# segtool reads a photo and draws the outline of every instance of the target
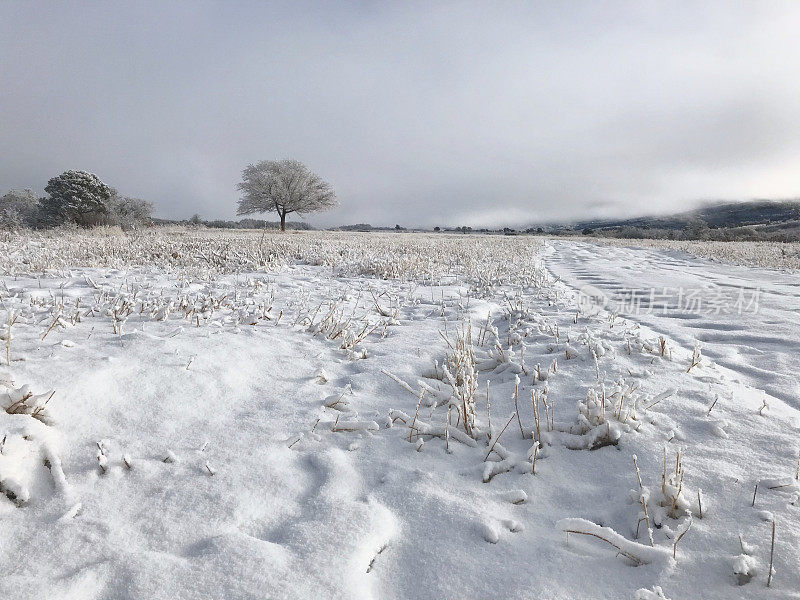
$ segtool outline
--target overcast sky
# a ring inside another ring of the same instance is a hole
[[[124,194],[152,200],[160,217],[186,218],[196,212],[207,218],[233,218],[241,170],[251,161],[297,157],[335,186],[342,206],[335,211],[308,219],[317,226],[363,222],[393,225],[522,225],[544,220],[668,212],[689,207],[701,199],[800,198],[800,2],[601,2],[261,2],[0,2],[0,190],[30,187],[41,194],[48,179],[67,169],[90,170]]]

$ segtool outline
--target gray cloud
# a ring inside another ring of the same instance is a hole
[[[368,222],[375,224],[522,224],[541,220],[677,210],[708,198],[795,197],[800,195],[800,77],[800,3],[743,1],[710,3],[604,2],[570,3],[195,3],[0,3],[0,189],[29,186],[41,192],[48,178],[70,167],[92,170],[124,193],[152,200],[163,217],[234,217],[240,169],[260,159],[296,157],[334,183],[342,208],[310,219],[317,224]]]

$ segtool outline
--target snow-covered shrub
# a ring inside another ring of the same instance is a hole
[[[17,230],[26,227],[31,227],[36,224],[38,216],[38,198],[29,188],[23,191],[11,190],[0,198],[0,229],[13,230]]]
[[[18,415],[28,415],[46,424],[51,424],[51,417],[47,411],[47,406],[55,391],[48,392],[41,394],[34,394],[28,385],[17,388],[0,383],[0,406],[7,414]]]
[[[27,385],[16,389],[9,381],[0,381],[0,434],[0,494],[5,495],[8,500],[19,506],[28,502],[33,491],[51,488],[53,484],[58,491],[66,491],[66,481],[56,449],[55,439],[57,435],[53,428],[47,426],[52,422],[46,410],[47,404],[53,393],[34,395]],[[46,479],[52,480],[45,486],[40,484]]]

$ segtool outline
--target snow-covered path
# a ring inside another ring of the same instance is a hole
[[[549,270],[573,288],[583,290],[589,285],[603,292],[610,302],[621,305],[620,315],[647,325],[688,347],[699,341],[704,355],[740,374],[742,382],[760,388],[800,411],[800,273],[739,266],[705,260],[672,251],[553,241],[546,255],[546,263]]]

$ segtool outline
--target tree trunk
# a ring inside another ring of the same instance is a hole
[[[281,231],[284,232],[285,230],[286,213],[285,212],[280,214],[281,222]]]

